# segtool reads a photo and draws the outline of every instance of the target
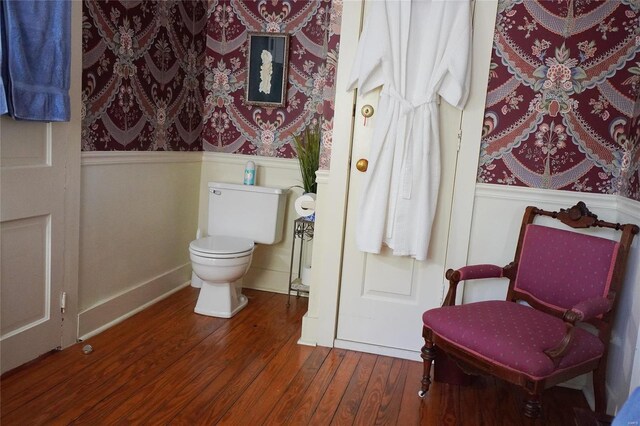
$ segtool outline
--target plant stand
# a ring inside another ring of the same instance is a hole
[[[306,241],[307,243],[313,239],[314,229],[315,222],[303,217],[301,217],[294,220],[293,234],[290,265],[289,278],[289,283],[287,305],[288,307],[290,304],[291,291],[296,291],[296,297],[300,297],[300,293],[309,294],[310,288],[308,284],[303,283],[301,278],[303,254],[303,247]],[[299,241],[299,255],[297,271],[297,276],[294,278],[294,256],[297,241]]]

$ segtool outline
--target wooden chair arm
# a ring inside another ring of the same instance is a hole
[[[566,353],[573,337],[574,328],[574,324],[569,321],[565,321],[565,325],[566,329],[565,334],[559,344],[552,348],[543,351],[548,356],[549,356],[556,366],[559,364],[560,360]]]
[[[566,310],[563,315],[563,319],[565,323],[566,331],[562,340],[554,347],[544,351],[554,362],[556,366],[559,361],[566,353],[573,337],[573,333],[576,323],[588,320],[608,312],[611,308],[613,302],[611,294],[610,297],[596,297],[579,303],[570,309]]]
[[[515,268],[515,263],[513,262],[503,268],[496,265],[487,264],[473,265],[469,265],[456,270],[450,269],[446,271],[445,276],[449,281],[449,288],[442,306],[451,306],[455,305],[455,301],[458,283],[465,280],[491,278],[501,278],[503,277],[510,278],[511,274],[511,269]]]

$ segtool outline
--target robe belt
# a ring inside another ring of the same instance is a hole
[[[404,128],[400,129],[398,140],[402,140],[404,145],[403,150],[403,157],[401,165],[402,170],[401,189],[401,195],[403,199],[411,199],[413,177],[412,166],[412,161],[410,157],[409,152],[412,147],[408,146],[407,141],[407,136],[410,137],[413,129],[413,114],[415,110],[423,105],[435,103],[436,99],[431,96],[419,98],[412,103],[406,99],[396,90],[390,87],[384,87],[381,94],[388,96],[396,101],[400,106],[400,117],[409,122],[409,129]]]
[[[381,93],[390,97],[397,101],[401,107],[401,112],[406,115],[422,105],[429,103],[435,103],[436,99],[432,96],[425,96],[417,99],[411,102],[403,97],[396,89],[389,87],[385,86]]]

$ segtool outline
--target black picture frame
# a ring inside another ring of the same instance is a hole
[[[289,34],[281,33],[248,32],[247,75],[245,98],[246,104],[273,107],[284,107],[286,102],[288,61],[289,57]]]

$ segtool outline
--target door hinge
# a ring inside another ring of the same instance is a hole
[[[61,313],[64,314],[66,309],[66,292],[62,292],[61,294],[60,301],[60,305]]]
[[[457,137],[458,138],[457,151],[459,152],[461,148],[462,135],[462,131],[461,128],[458,132]]]

